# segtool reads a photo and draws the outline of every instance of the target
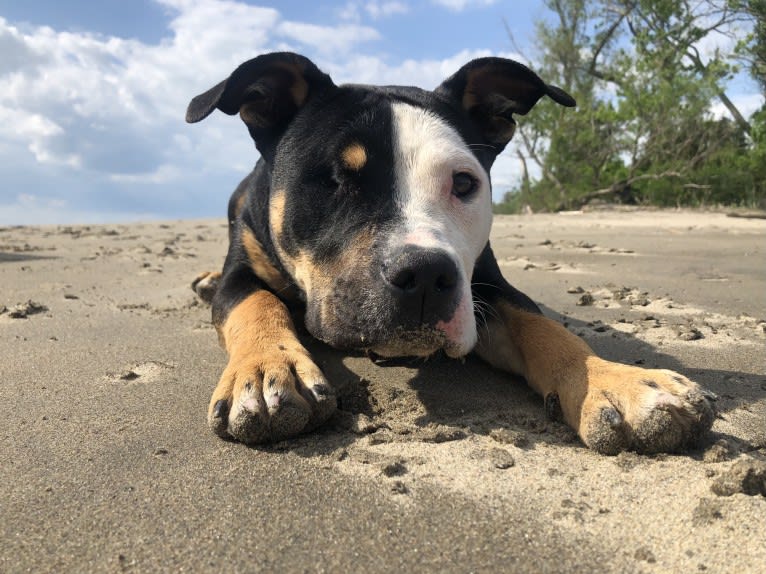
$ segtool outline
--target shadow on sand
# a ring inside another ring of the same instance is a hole
[[[313,436],[307,434],[292,445],[287,441],[270,449],[293,450],[303,455],[326,454],[353,442],[361,435],[395,427],[396,409],[391,406],[408,398],[421,404],[426,413],[416,418],[416,425],[424,429],[440,427],[443,440],[458,440],[469,433],[494,436],[501,442],[509,442],[520,448],[534,448],[536,443],[567,444],[575,448],[585,448],[568,425],[546,419],[542,399],[526,385],[524,379],[492,368],[473,355],[462,361],[439,356],[428,359],[400,359],[375,362],[376,379],[391,382],[373,385],[343,363],[350,355],[309,339],[305,343],[337,390],[339,401],[339,413]],[[652,368],[677,370],[719,396],[716,406],[719,418],[727,418],[731,412],[766,401],[766,377],[753,374],[711,369],[691,369],[681,364],[677,359],[630,335],[614,332],[583,337],[605,359]],[[717,440],[726,438],[745,451],[763,447],[761,437],[753,438],[745,429],[740,433],[711,432],[689,456],[695,457]],[[587,323],[545,309],[546,316],[565,321],[574,332],[592,332]],[[361,415],[373,422],[365,430],[350,429],[347,420]],[[391,378],[385,373],[388,368],[405,367],[412,374],[403,386],[396,380],[402,376],[400,368]],[[417,440],[417,431],[408,433],[406,440]],[[425,432],[426,441],[433,440],[433,433]]]

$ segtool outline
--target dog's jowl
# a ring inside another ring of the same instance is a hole
[[[302,307],[308,332],[333,347],[366,350],[385,356],[428,356],[440,350],[455,358],[474,352],[494,366],[522,376],[559,411],[587,445],[605,454],[630,449],[648,452],[683,450],[710,429],[714,416],[706,394],[695,383],[671,371],[641,369],[599,359],[584,342],[541,314],[537,306],[503,279],[490,247],[491,207],[490,166],[514,134],[515,115],[526,115],[543,96],[570,108],[576,102],[561,89],[547,84],[525,66],[506,59],[487,58],[471,61],[431,92],[412,87],[337,86],[307,58],[287,52],[262,55],[241,65],[226,79],[190,102],[186,121],[199,122],[216,109],[242,118],[261,156],[229,201],[229,249],[222,272],[199,276],[193,288],[213,305],[213,321],[230,359],[209,404],[208,420],[215,433],[251,444],[288,438],[319,425],[333,413],[336,404],[332,388],[297,337],[287,304]],[[475,301],[493,312],[476,314]]]

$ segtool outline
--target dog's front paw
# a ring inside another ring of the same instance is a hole
[[[641,453],[674,452],[681,451],[693,446],[711,427],[715,417],[715,411],[711,401],[715,397],[684,376],[669,370],[648,370],[599,360],[599,364],[594,368],[589,369],[587,391],[582,401],[576,427],[581,438],[589,447],[603,454],[615,454],[624,450],[634,450]]]
[[[332,415],[336,407],[335,395],[322,373],[302,346],[296,344],[289,348],[283,345],[264,351],[254,352],[240,358],[232,356],[211,399],[208,411],[208,421],[211,428],[218,435],[226,438],[230,437],[247,444],[266,443],[288,438],[313,428],[325,421]]]

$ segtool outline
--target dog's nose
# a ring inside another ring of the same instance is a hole
[[[451,257],[443,251],[412,246],[404,246],[383,265],[383,276],[387,283],[389,290],[400,309],[401,316],[405,323],[429,324],[442,320],[449,320],[454,310],[459,274],[457,266]]]

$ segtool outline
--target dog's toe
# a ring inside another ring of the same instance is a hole
[[[715,410],[704,391],[693,382],[672,371],[666,370],[647,370],[615,364],[613,368],[602,371],[602,378],[592,380],[590,388],[581,408],[579,431],[584,442],[593,449],[605,454],[613,454],[628,449],[643,453],[676,452],[694,446],[711,427],[715,417]]]
[[[319,369],[302,348],[290,351],[283,348],[271,353],[253,354],[244,360],[230,361],[211,400],[208,415],[209,426],[218,436],[230,437],[247,444],[268,443],[292,437],[317,426],[328,419],[336,409],[335,395]]]
[[[212,409],[208,417],[208,423],[211,429],[215,433],[223,438],[227,438],[230,436],[228,430],[228,421],[230,409],[230,405],[228,399],[220,399],[215,401]]]

